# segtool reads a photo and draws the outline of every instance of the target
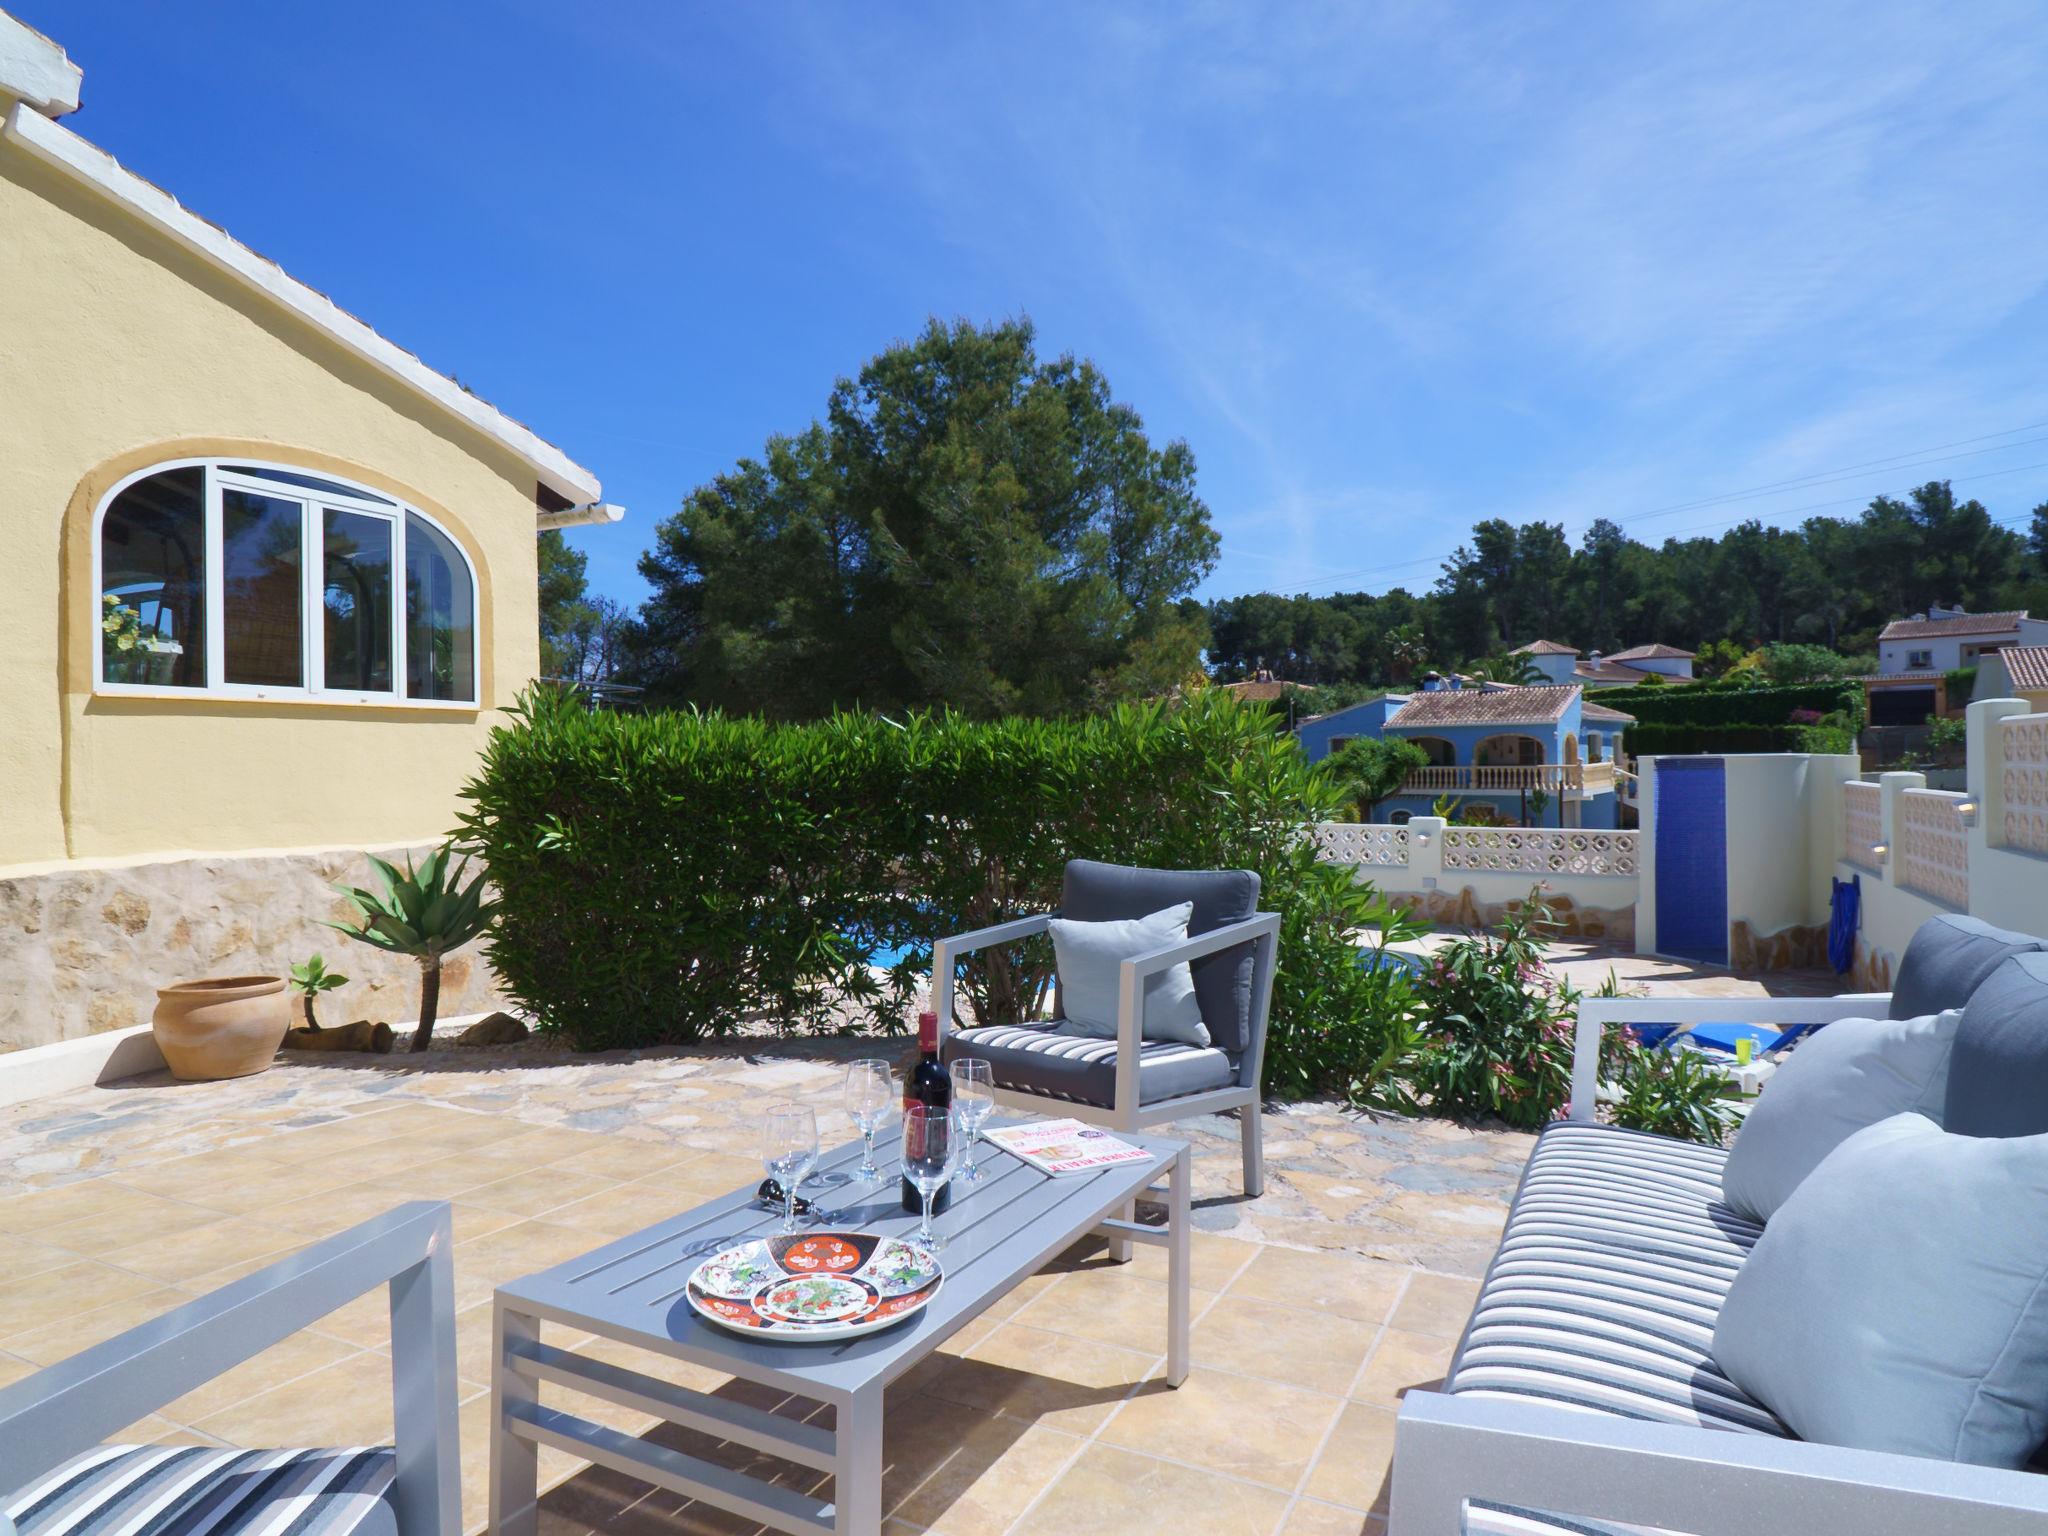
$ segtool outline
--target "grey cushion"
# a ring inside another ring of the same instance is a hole
[[[1455,1394],[1519,1400],[1650,1421],[1783,1437],[1786,1428],[1722,1374],[1709,1353],[1716,1315],[1761,1228],[1729,1211],[1719,1198],[1724,1151],[1596,1123],[1555,1122],[1539,1137],[1446,1385]]]
[[[2048,951],[2010,955],[1973,993],[1957,1033],[1941,1123],[1952,1133],[1975,1136],[2028,1136],[2048,1133]]]
[[[1754,1220],[1766,1223],[1828,1154],[1855,1132],[1909,1110],[1938,1119],[1942,1113],[1961,1013],[1954,1010],[1915,1019],[1843,1019],[1832,1022],[1792,1050],[1746,1118],[1728,1156],[1721,1186],[1727,1205]]]
[[[1261,885],[1257,873],[1239,870],[1173,871],[1073,860],[1065,866],[1061,917],[1089,921],[1138,918],[1186,900],[1193,905],[1187,932],[1192,938],[1255,915]],[[1193,961],[1190,968],[1201,1013],[1214,1046],[1233,1053],[1249,1050],[1254,949],[1250,942]]]
[[[2048,949],[2041,938],[1994,928],[1981,920],[1957,914],[1944,914],[1924,922],[1909,943],[1895,978],[1890,1014],[1894,1018],[1911,1018],[1964,1007],[1979,985],[2010,955]]]
[[[1909,1113],[1860,1131],[1829,1155],[1776,1215],[1731,1286],[1714,1334],[1714,1356],[1728,1375],[1804,1438],[1836,1445],[2004,1467],[2022,1467],[2048,1433],[2048,1137],[1980,1138],[1949,1134],[1923,1116]]]
[[[244,1529],[289,1532],[293,1536],[388,1536],[397,1529],[386,1495],[394,1474],[395,1456],[389,1448],[257,1451],[162,1445],[156,1446],[102,1446],[0,1498],[0,1511],[13,1520],[22,1536],[66,1536],[129,1530],[195,1533]]]
[[[1045,1025],[988,1026],[953,1032],[943,1039],[943,1054],[948,1063],[964,1056],[987,1058],[997,1087],[1111,1108],[1115,1101],[1116,1042],[1078,1034],[1062,1024]],[[1147,1104],[1232,1085],[1237,1079],[1237,1059],[1221,1050],[1165,1041],[1148,1041],[1140,1047],[1139,1102]]]
[[[1141,918],[1091,922],[1056,917],[1048,924],[1056,956],[1062,1013],[1073,1032],[1112,1039],[1117,1035],[1122,961],[1184,942],[1193,904],[1184,901]],[[1141,1038],[1179,1041],[1205,1047],[1212,1042],[1203,1021],[1189,966],[1184,962],[1146,976],[1140,1007]]]

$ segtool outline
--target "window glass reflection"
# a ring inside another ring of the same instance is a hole
[[[110,504],[102,521],[100,539],[101,576],[99,621],[104,680],[109,683],[178,688],[203,688],[206,684],[205,601],[204,471],[197,466],[154,473],[123,490]]]
[[[222,492],[224,681],[232,685],[303,687],[301,503],[228,488]]]

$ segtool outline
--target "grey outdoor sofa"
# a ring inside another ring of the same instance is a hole
[[[1259,1083],[1274,980],[1279,917],[1256,910],[1261,883],[1255,872],[1235,870],[1175,871],[1074,860],[1065,866],[1061,909],[938,940],[933,951],[934,998],[946,1061],[974,1055],[991,1061],[997,1101],[1005,1107],[1065,1116],[1132,1132],[1196,1115],[1239,1110],[1245,1193],[1255,1198],[1263,1189]],[[1194,904],[1186,942],[1124,961],[1121,966],[1117,1039],[1079,1038],[1062,1032],[1058,1022],[983,1021],[963,1031],[952,1029],[956,964],[966,953],[1044,933],[1054,916],[1094,922],[1138,918],[1184,901]],[[1141,1038],[1144,979],[1183,961],[1189,964],[1210,1047]]]
[[[1720,1203],[1723,1152],[1594,1122],[1600,1036],[1610,1024],[1734,1020],[1776,1025],[1882,1015],[1905,1018],[1960,1006],[2006,957],[2048,945],[1956,915],[1928,922],[1910,944],[1893,993],[1826,998],[1584,999],[1578,1012],[1572,1114],[1540,1135],[1473,1313],[1440,1392],[1409,1392],[1399,1413],[1392,1473],[1391,1536],[1447,1536],[1463,1532],[1635,1532],[1645,1528],[1707,1536],[1784,1532],[1804,1536],[1894,1536],[1938,1531],[1990,1536],[2048,1531],[2048,1476],[1800,1441],[1718,1370],[1709,1351],[1719,1307],[1761,1229]]]
[[[461,1524],[450,1206],[443,1202],[413,1202],[322,1241],[0,1390],[0,1533],[49,1536],[128,1530],[214,1536],[255,1531],[277,1536],[460,1536]],[[271,1452],[192,1446],[109,1446],[104,1439],[379,1286],[389,1284],[395,1445]]]

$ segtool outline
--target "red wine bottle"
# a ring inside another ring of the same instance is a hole
[[[903,1103],[905,1110],[918,1105],[943,1117],[950,1107],[951,1087],[950,1073],[940,1060],[937,1013],[927,1010],[918,1014],[919,1060],[905,1076]],[[900,1179],[902,1209],[912,1213],[922,1213],[922,1198],[908,1178]],[[935,1215],[949,1208],[951,1191],[949,1184],[934,1195],[932,1210]]]

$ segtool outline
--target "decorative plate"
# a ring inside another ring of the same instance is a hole
[[[699,1265],[688,1281],[687,1294],[692,1307],[707,1320],[737,1332],[795,1340],[836,1340],[855,1336],[898,1323],[925,1307],[943,1283],[943,1270],[931,1251],[906,1240],[869,1233],[812,1232],[755,1239],[718,1252]]]

